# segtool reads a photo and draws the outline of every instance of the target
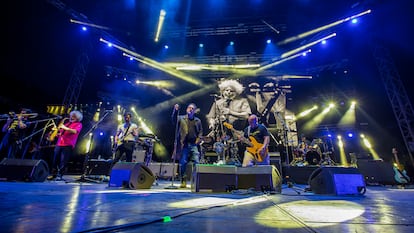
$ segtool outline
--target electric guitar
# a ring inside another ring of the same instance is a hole
[[[237,135],[243,143],[247,144],[248,146],[246,149],[247,151],[251,153],[258,162],[262,162],[264,158],[268,153],[268,149],[266,147],[266,152],[262,155],[260,152],[261,147],[262,149],[263,144],[259,143],[254,137],[250,136],[249,135],[249,139],[245,138],[243,135],[243,133],[236,130],[233,127],[230,123],[224,122],[223,121],[223,125]]]
[[[394,178],[396,181],[397,182],[401,184],[405,184],[410,182],[410,178],[407,174],[402,164],[400,164],[398,157],[398,152],[396,148],[393,148],[392,150],[392,154],[393,152],[395,162],[393,166],[393,169],[395,173]]]

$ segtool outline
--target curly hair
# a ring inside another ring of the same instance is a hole
[[[69,115],[71,116],[74,115],[76,117],[78,121],[82,121],[83,117],[83,115],[80,111],[74,110],[75,111],[71,111]]]
[[[243,92],[244,88],[242,84],[235,80],[225,80],[221,82],[220,83],[218,86],[221,92],[228,88],[229,87],[231,87],[236,93],[240,95]]]

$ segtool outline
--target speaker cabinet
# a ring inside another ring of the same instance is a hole
[[[141,163],[125,162],[117,162],[112,168],[110,176],[109,187],[120,187],[132,189],[149,189],[152,185],[155,180],[155,178],[152,172],[148,167]]]
[[[166,179],[172,178],[173,174],[175,174],[174,177],[175,179],[179,171],[178,169],[179,165],[178,163],[162,163],[152,162],[154,163],[150,163],[148,166],[154,175],[159,178]]]
[[[344,195],[360,195],[365,193],[366,187],[364,179],[362,175],[357,168],[333,167],[320,167],[311,174],[309,178],[309,183],[311,191],[316,194]]]
[[[47,163],[43,160],[19,159],[14,159],[4,158],[0,163],[0,181],[15,181],[38,182],[44,182],[49,174],[49,169]]]
[[[203,164],[197,164],[195,169],[195,173],[192,180],[191,184],[191,188],[193,192],[228,192],[236,189],[237,185],[236,171],[236,167],[232,166],[220,165],[222,166]]]
[[[360,159],[358,160],[357,161],[357,166],[362,175],[365,177],[365,182],[366,180],[367,185],[376,185],[380,184],[385,185],[396,185],[397,183],[395,179],[395,173],[391,163],[388,163],[381,160],[364,160]]]
[[[281,180],[279,172],[275,166],[271,165],[265,165],[250,167],[239,167],[227,165],[222,165],[218,166],[216,165],[196,164],[195,173],[192,180],[191,187],[193,192],[229,192],[238,189],[252,189],[256,191],[268,191],[281,192]]]
[[[280,152],[269,152],[270,160],[270,165],[274,165],[277,169],[277,170],[280,174],[281,177],[283,177],[282,173],[282,169],[281,160]]]
[[[256,191],[269,192],[274,192],[281,193],[281,188],[282,180],[278,170],[275,166],[271,165],[259,165],[261,166],[245,167],[236,167],[237,181],[237,189],[252,189]]]

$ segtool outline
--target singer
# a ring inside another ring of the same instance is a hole
[[[202,124],[201,120],[195,116],[197,110],[197,106],[193,103],[191,103],[187,106],[185,115],[179,115],[179,108],[178,104],[174,105],[172,116],[172,121],[176,123],[176,128],[174,145],[173,160],[179,160],[180,168],[180,175],[181,183],[180,188],[186,188],[187,174],[186,170],[188,162],[193,162],[193,166],[195,169],[195,165],[199,163],[200,154],[199,147],[202,140],[203,131]]]

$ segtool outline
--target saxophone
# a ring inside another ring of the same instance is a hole
[[[55,123],[55,125],[50,132],[47,138],[47,140],[51,142],[55,141],[56,137],[61,133],[60,127],[65,124],[65,122],[69,120],[69,118],[63,118],[59,123],[57,127]]]

